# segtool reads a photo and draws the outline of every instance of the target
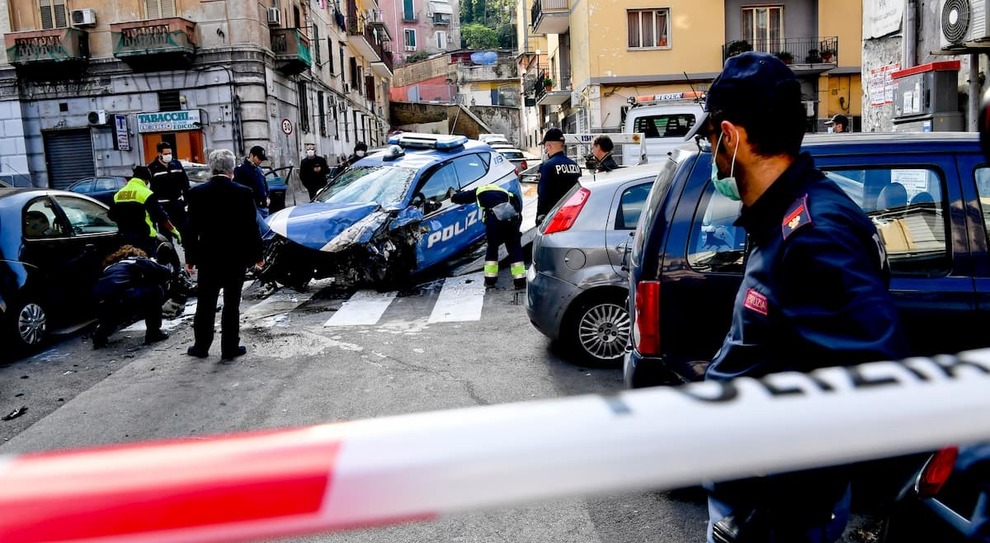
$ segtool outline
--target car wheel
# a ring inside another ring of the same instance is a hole
[[[34,347],[41,344],[47,337],[47,315],[45,310],[37,301],[29,299],[15,308],[10,314],[11,319],[8,331],[16,343],[22,347]]]
[[[178,255],[175,249],[171,244],[166,242],[159,245],[155,259],[159,263],[166,267],[170,270],[172,276],[178,275],[183,268]]]
[[[629,339],[630,327],[630,318],[623,300],[612,298],[598,298],[580,306],[571,321],[570,342],[571,346],[581,358],[589,362],[606,365],[613,365],[621,362]]]

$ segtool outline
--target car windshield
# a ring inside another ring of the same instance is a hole
[[[509,159],[523,159],[524,157],[523,153],[520,151],[499,150],[499,152],[504,156]]]
[[[316,196],[315,201],[326,203],[360,203],[375,202],[383,206],[401,203],[406,195],[417,171],[416,169],[388,166],[368,166],[349,169],[336,178],[322,191]]]

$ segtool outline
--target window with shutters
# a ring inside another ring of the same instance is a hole
[[[147,19],[171,18],[176,16],[176,11],[175,0],[145,0],[146,16]]]
[[[327,135],[326,110],[325,107],[325,95],[323,91],[318,91],[317,95],[319,132],[321,136],[326,137]]]
[[[404,29],[404,47],[406,51],[416,51],[416,33],[414,29]]]
[[[306,132],[310,130],[307,87],[305,81],[299,81],[297,85],[299,117],[299,127],[301,131]]]
[[[441,50],[446,49],[447,45],[447,33],[444,31],[438,31],[435,33],[436,39],[436,47]]]
[[[39,0],[40,14],[42,29],[63,28],[68,26],[65,0]]]
[[[328,39],[328,57],[329,71],[332,76],[336,73],[334,67],[334,59],[333,55],[334,45],[332,37]]]
[[[317,66],[317,67],[321,67],[323,63],[320,50],[320,40],[318,27],[314,25],[312,28],[312,37],[311,42],[313,46],[313,52],[314,60]]]

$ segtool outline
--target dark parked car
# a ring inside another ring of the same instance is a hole
[[[910,338],[913,352],[920,355],[957,351],[990,345],[990,254],[988,250],[988,219],[990,215],[990,168],[984,159],[975,134],[951,133],[905,134],[806,136],[804,146],[827,176],[837,182],[874,220],[887,252],[892,275],[891,290]],[[629,309],[633,319],[631,350],[626,355],[624,374],[627,386],[637,387],[700,379],[728,330],[732,307],[743,269],[746,241],[743,230],[733,224],[741,206],[716,193],[710,181],[711,154],[691,143],[667,161],[652,188],[629,254],[630,286]]]
[[[127,183],[128,179],[122,176],[103,176],[101,177],[90,177],[82,179],[69,186],[67,190],[88,196],[98,200],[109,206],[113,204],[114,195]]]
[[[629,315],[626,308],[628,293],[628,273],[622,269],[622,259],[660,165],[649,164],[581,178],[577,186],[548,214],[534,240],[532,264],[528,271],[526,307],[531,322],[541,332],[586,361],[600,364],[621,363],[629,337]]]
[[[990,464],[990,444],[984,443],[959,447],[948,447],[935,452],[907,483],[899,495],[891,512],[885,520],[881,539],[882,543],[911,543],[917,541],[937,541],[941,543],[986,542],[989,536],[990,520],[986,517],[990,511],[990,479],[987,468]]]
[[[109,219],[107,206],[93,199],[68,191],[37,189],[0,188],[0,320],[4,344],[25,347],[35,346],[43,342],[49,330],[59,326],[83,322],[93,316],[95,306],[90,290],[102,271],[104,257],[120,246],[117,225]]]

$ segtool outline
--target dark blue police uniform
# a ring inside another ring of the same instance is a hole
[[[565,152],[561,151],[553,155],[541,164],[539,171],[537,213],[537,219],[544,217],[577,182],[581,174],[581,169],[574,161],[567,157]]]
[[[736,298],[730,331],[706,374],[706,379],[725,380],[740,376],[758,376],[788,370],[807,372],[821,367],[905,358],[909,353],[888,288],[889,272],[884,248],[873,224],[863,211],[836,185],[815,168],[810,155],[802,154],[752,206],[744,207],[736,224],[745,228],[750,240],[744,277]],[[709,504],[712,521],[726,515],[745,516],[746,510],[755,510],[765,517],[751,522],[766,522],[776,530],[768,541],[789,542],[832,541],[840,535],[848,517],[850,466],[842,466],[714,484]]]
[[[264,217],[268,215],[268,210],[269,188],[263,172],[260,168],[252,163],[246,158],[241,164],[235,167],[233,180],[238,183],[251,189],[254,196],[255,205]]]
[[[744,207],[736,225],[746,229],[750,243],[744,278],[736,297],[731,327],[724,343],[707,371],[707,379],[728,379],[739,376],[756,376],[790,370],[805,372],[827,366],[904,358],[908,349],[888,290],[889,271],[883,246],[874,225],[861,209],[835,184],[814,167],[811,157],[803,153],[751,207]]]

